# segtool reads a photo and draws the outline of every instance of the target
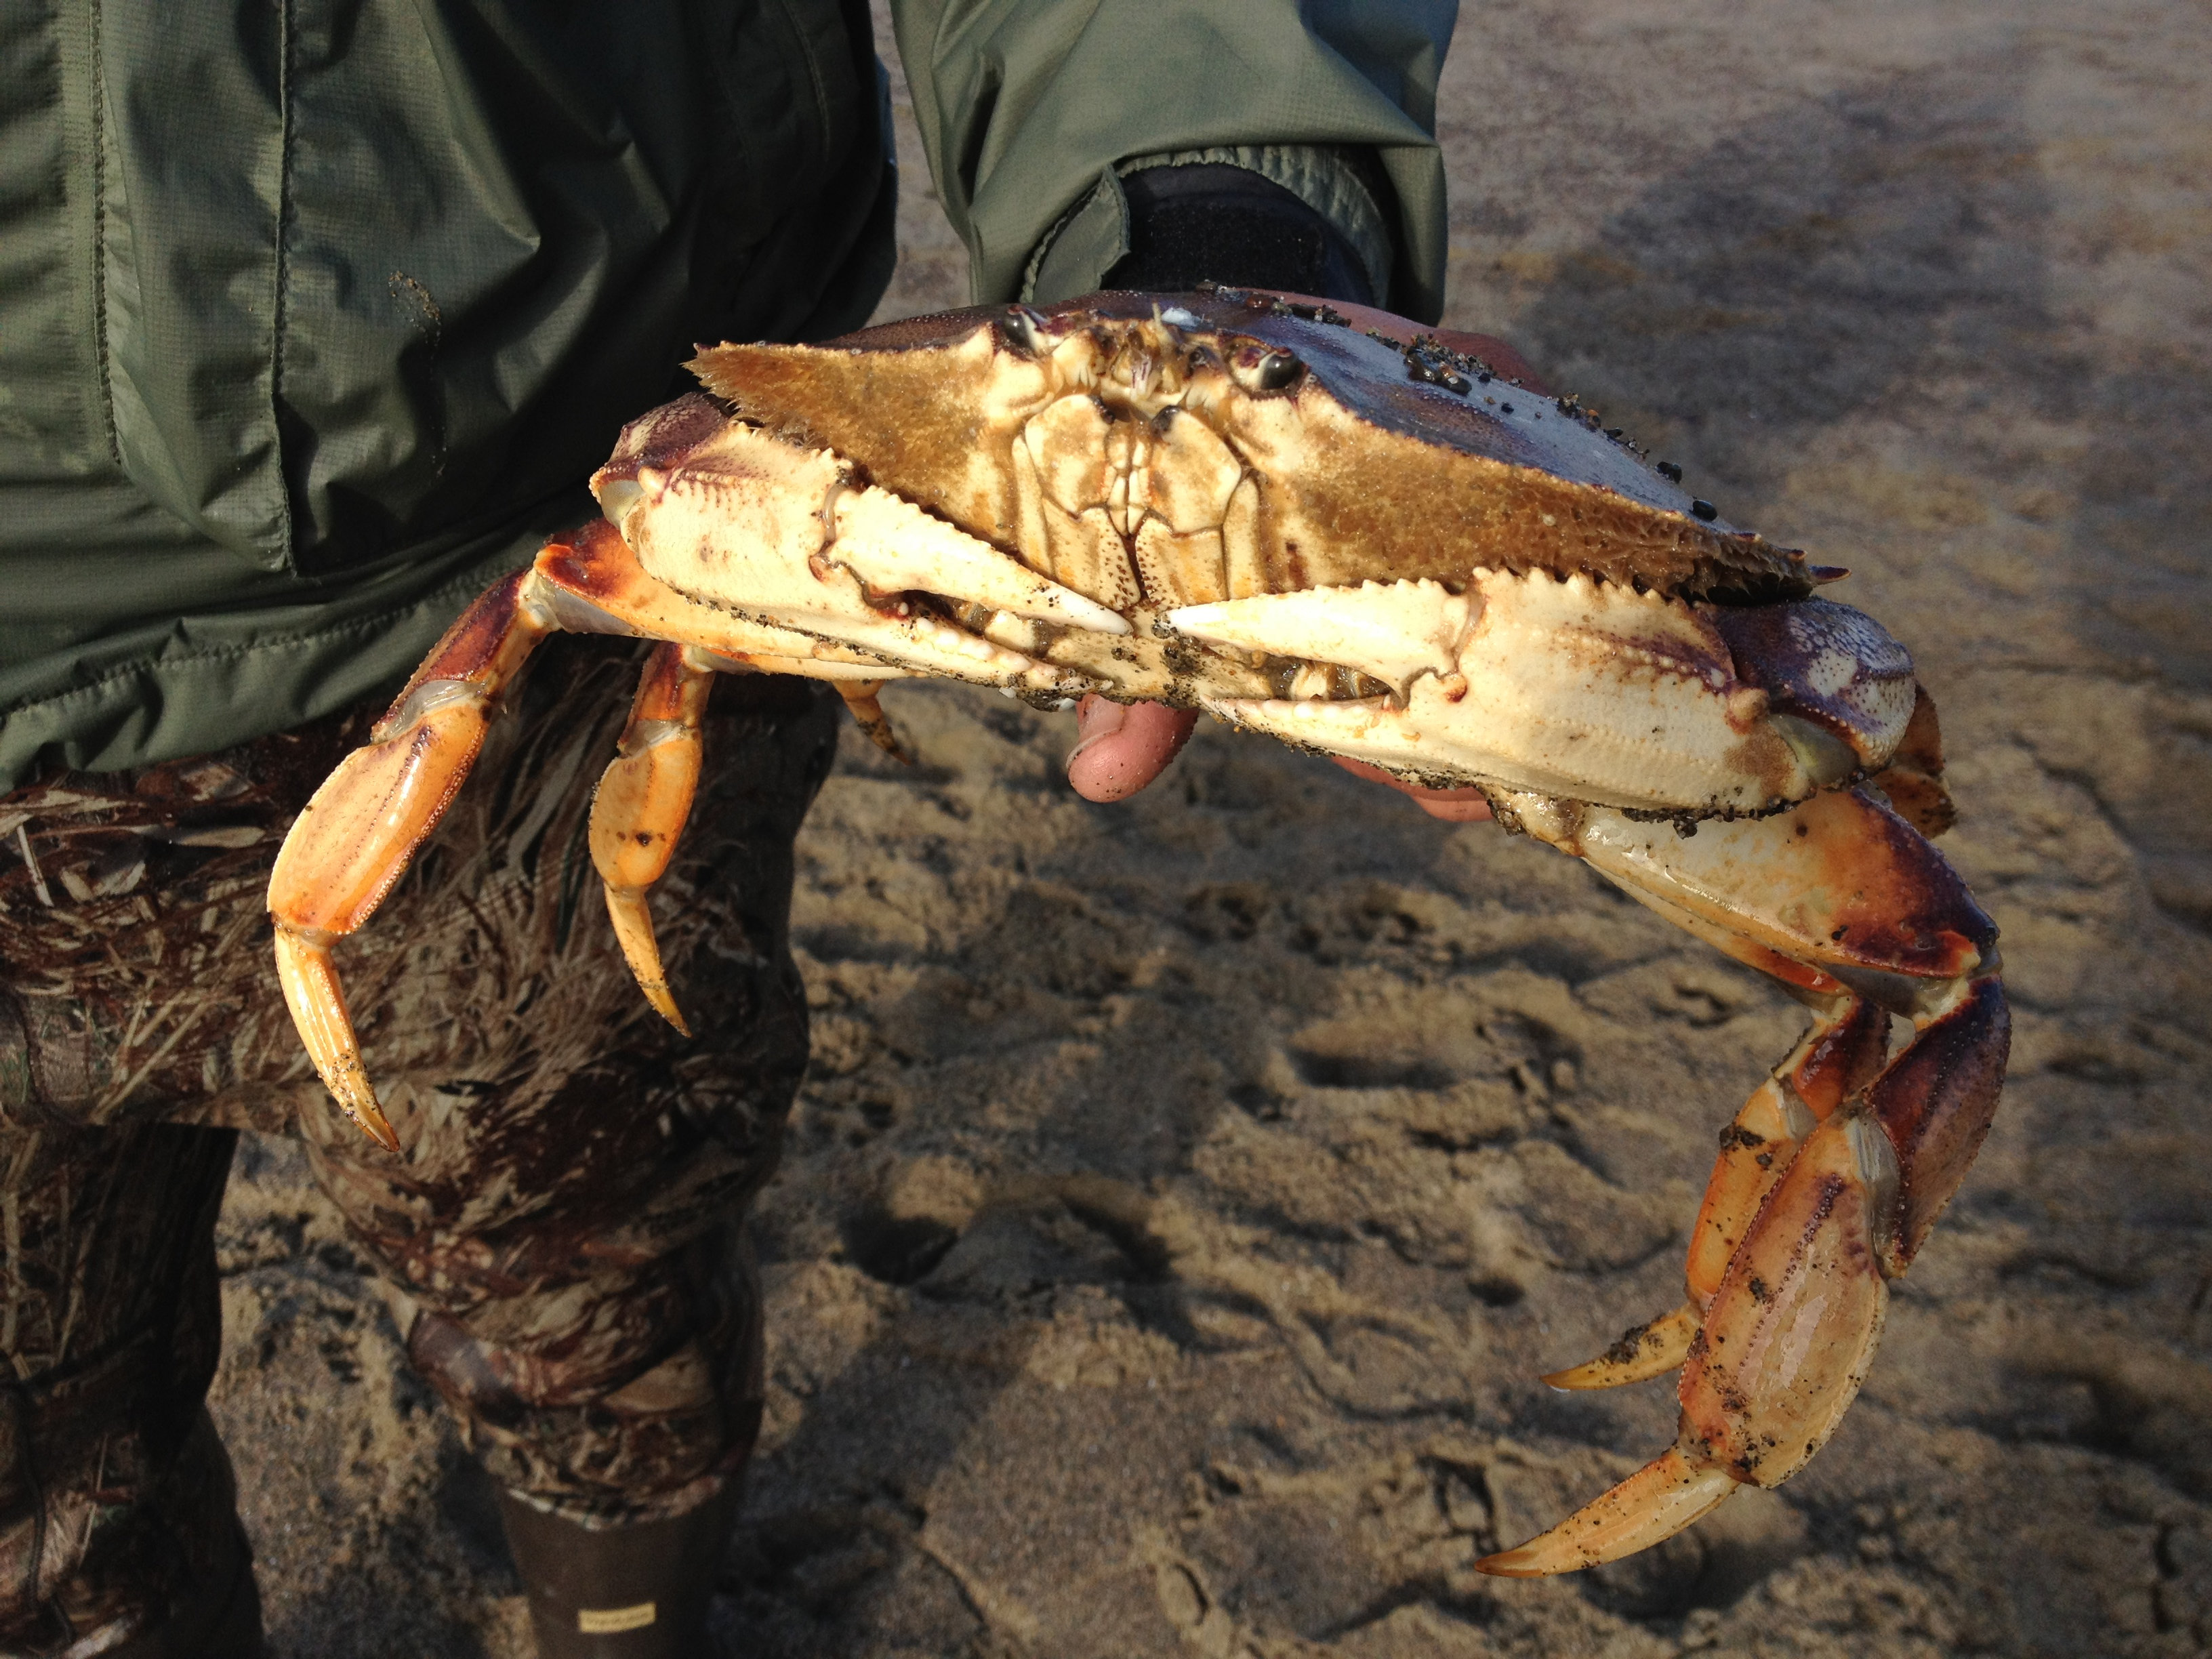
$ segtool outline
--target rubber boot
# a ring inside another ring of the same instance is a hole
[[[105,1651],[101,1659],[263,1659],[265,1653],[260,1601],[252,1565],[252,1554],[242,1528],[234,1515],[224,1517],[231,1546],[219,1552],[215,1567],[171,1613],[165,1623]]]
[[[99,1649],[102,1659],[263,1659],[265,1652],[261,1609],[250,1543],[237,1513],[235,1477],[211,1419],[202,1405],[171,1478],[192,1495],[153,1523],[167,1538],[156,1549],[151,1568],[167,1586],[166,1618],[116,1646]]]
[[[593,1530],[534,1507],[503,1491],[500,1494],[501,1514],[514,1558],[530,1602],[540,1659],[703,1659],[711,1653],[706,1620],[715,1574],[735,1516],[739,1495],[735,1480],[714,1499],[672,1520]]]

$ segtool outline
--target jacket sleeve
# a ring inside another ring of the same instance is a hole
[[[1444,176],[1434,132],[1436,86],[1456,14],[1456,0],[893,0],[894,24],[927,155],[946,212],[969,250],[973,294],[977,303],[1017,298],[1034,275],[1032,258],[1072,215],[1099,222],[1090,240],[1111,244],[1117,168],[1140,159],[1229,159],[1226,151],[1256,153],[1372,155],[1395,199],[1380,204],[1393,240],[1388,304],[1418,320],[1441,315],[1446,244]]]

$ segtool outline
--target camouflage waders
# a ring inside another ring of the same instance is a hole
[[[744,1206],[772,1170],[806,1054],[806,1006],[786,944],[793,836],[835,751],[835,699],[799,681],[743,677],[719,682],[707,732],[708,765],[689,830],[653,902],[672,981],[700,1039],[681,1039],[647,1008],[618,957],[585,844],[589,793],[625,718],[637,657],[629,644],[561,638],[543,648],[441,831],[343,957],[351,1006],[404,1154],[386,1156],[335,1110],[298,1048],[271,969],[263,887],[284,829],[310,792],[379,712],[369,708],[215,755],[124,773],[51,776],[0,801],[0,1650],[43,1651],[152,1619],[235,1539],[229,1468],[202,1405],[221,1346],[212,1225],[239,1128],[301,1134],[319,1180],[387,1284],[413,1358],[458,1415],[474,1453],[511,1492],[586,1527],[679,1515],[715,1495],[743,1464],[758,1429],[757,1302],[736,1231]]]

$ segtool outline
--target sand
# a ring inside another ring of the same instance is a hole
[[[804,836],[795,922],[817,1035],[787,1163],[757,1215],[770,1304],[769,1425],[718,1607],[733,1651],[798,1659],[1764,1655],[2184,1655],[2212,1646],[2212,1277],[2203,986],[2212,959],[2212,108],[2205,9],[2178,0],[1915,4],[1504,0],[1466,7],[1440,106],[1453,194],[1450,322],[1498,331],[1655,449],[1732,518],[1854,572],[1841,591],[1906,639],[1943,710],[1962,822],[1943,844],[2001,925],[2018,1031],[2005,1106],[1972,1176],[1897,1297],[1862,1400],[1821,1457],[1779,1493],[1750,1493],[1660,1552],[1563,1581],[1502,1583],[1469,1571],[1658,1449],[1672,1434],[1666,1384],[1569,1398],[1535,1380],[1677,1300],[1683,1241],[1717,1130],[1800,1028],[1793,1004],[1547,849],[1484,826],[1444,826],[1314,760],[1211,728],[1147,796],[1094,808],[1060,779],[1071,723],[957,688],[896,688],[885,700],[921,760],[902,770],[851,738]],[[288,1142],[249,1142],[222,1224],[229,1342],[215,1404],[239,1467],[280,1655],[526,1655],[520,1602],[487,1497]],[[927,195],[909,121],[898,314],[964,301],[964,260]]]

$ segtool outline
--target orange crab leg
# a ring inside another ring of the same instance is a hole
[[[1739,1484],[1780,1485],[1827,1439],[1857,1391],[1879,1340],[1890,1279],[1900,1275],[1965,1174],[1995,1112],[2008,1042],[2008,1013],[1996,974],[1995,931],[1934,849],[1873,796],[1853,791],[1757,824],[1729,826],[1703,850],[1677,848],[1598,814],[1555,836],[1657,908],[1715,930],[1743,905],[1738,955],[1790,954],[1795,983],[1810,974],[1836,992],[1812,1032],[1747,1104],[1725,1143],[1691,1255],[1692,1310],[1703,1306],[1683,1352],[1680,1435],[1669,1451],[1537,1540],[1476,1564],[1500,1576],[1540,1576],[1589,1566],[1656,1544],[1708,1511]],[[1687,1311],[1654,1323],[1662,1338],[1621,1354],[1612,1370],[1660,1370],[1642,1350],[1680,1344]],[[1889,1012],[1910,1014],[1917,1034],[1878,1076]],[[1601,1372],[1613,1356],[1577,1370]]]
[[[555,630],[678,638],[691,643],[653,653],[617,757],[603,778],[592,814],[592,844],[623,952],[653,1006],[684,1030],[661,969],[643,895],[664,871],[688,811],[698,775],[698,721],[712,672],[745,665],[874,684],[901,671],[884,664],[816,659],[813,641],[688,599],[650,577],[613,526],[597,521],[550,539],[528,569],[507,577],[477,599],[440,641],[362,748],[348,757],[319,789],[280,848],[269,890],[280,981],[304,1044],[327,1087],[366,1132],[392,1151],[398,1143],[369,1081],[331,955],[332,943],[365,923],[439,821],[472,767],[501,694],[538,642]],[[877,741],[889,738],[889,725],[876,708]]]
[[[276,860],[269,889],[280,982],[310,1057],[331,1094],[362,1129],[391,1151],[398,1146],[362,1063],[359,1043],[329,955],[333,939],[353,932],[376,908],[445,811],[479,752],[494,699],[550,627],[524,597],[529,573],[516,573],[483,593],[452,626],[371,733],[371,744],[351,753],[319,787],[292,828]]]
[[[690,811],[702,766],[701,725],[715,670],[682,646],[663,642],[649,654],[616,758],[606,769],[593,796],[589,830],[590,852],[602,879],[617,939],[636,981],[653,1006],[679,1031],[690,1035],[666,982],[647,902],[647,890],[665,873]]]
[[[501,694],[538,643],[554,631],[642,632],[623,612],[639,611],[682,602],[649,580],[610,526],[599,524],[550,540],[530,568],[507,576],[479,596],[448,629],[371,732],[371,743],[349,755],[319,787],[289,833],[273,868],[267,901],[275,922],[276,966],[289,1007],[316,1070],[342,1108],[374,1139],[396,1152],[398,1140],[377,1100],[331,956],[332,944],[365,923],[439,822],[474,764]]]
[[[895,729],[881,706],[878,697],[882,680],[850,679],[834,682],[856,725],[880,750],[902,763],[912,764],[911,757],[898,740]]]

